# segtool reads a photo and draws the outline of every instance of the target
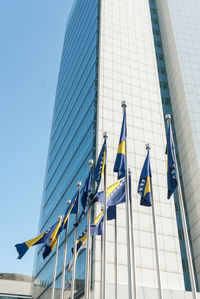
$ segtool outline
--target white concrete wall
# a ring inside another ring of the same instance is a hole
[[[199,0],[182,1],[183,0],[157,0],[158,11],[161,31],[163,41],[165,58],[169,83],[173,111],[181,165],[183,177],[184,188],[190,225],[190,229],[194,252],[195,262],[198,278],[200,284],[200,202],[199,198],[200,190],[200,102],[200,12],[200,4]]]
[[[15,295],[31,296],[33,292],[32,287],[32,282],[19,281],[11,280],[0,279],[0,295],[6,294]]]
[[[162,287],[166,289],[184,290],[184,285],[180,252],[177,229],[174,203],[173,199],[167,201],[167,186],[165,149],[166,141],[160,92],[150,16],[148,0],[133,1],[129,0],[102,0],[101,36],[100,41],[101,46],[100,51],[98,129],[98,150],[102,145],[102,135],[105,130],[108,134],[108,148],[107,181],[109,185],[116,181],[116,174],[112,173],[118,145],[122,119],[121,101],[125,99],[127,103],[128,143],[128,165],[132,170],[134,218],[134,228],[136,249],[136,276],[137,286],[143,286],[153,288],[157,286],[151,209],[139,205],[140,199],[137,193],[137,185],[146,154],[145,143],[151,143],[151,161],[157,225]],[[117,212],[118,234],[118,289],[123,298],[127,298],[127,270],[125,205],[120,205]],[[107,291],[108,298],[114,298],[114,292],[109,293],[114,287],[114,222],[108,222],[107,273],[106,279],[108,284]],[[100,237],[96,237],[96,245],[94,267],[94,289],[92,298],[99,299],[100,265],[101,252],[100,247]]]
[[[162,298],[165,299],[192,299],[193,297],[191,292],[187,292],[179,290],[163,290],[162,293]],[[158,292],[158,290],[154,288],[137,287],[137,299],[159,299]],[[127,289],[123,288],[125,289],[120,289],[119,294],[118,293],[119,298],[123,298],[124,299],[128,298]],[[112,288],[109,289],[108,298],[114,298],[112,291],[113,291]],[[200,295],[198,292],[197,297],[197,299],[200,299]],[[84,297],[81,297],[81,299],[84,299]]]

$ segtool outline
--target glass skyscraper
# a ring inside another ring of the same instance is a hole
[[[96,160],[103,141],[102,135],[105,130],[108,134],[108,147],[107,180],[109,185],[116,181],[116,175],[112,172],[118,144],[122,118],[121,101],[126,99],[127,107],[128,141],[128,167],[132,168],[134,230],[136,261],[136,282],[138,290],[138,298],[157,298],[156,289],[157,285],[151,210],[140,206],[137,191],[137,185],[146,153],[145,144],[150,142],[151,152],[152,175],[156,210],[156,219],[163,294],[170,299],[176,294],[185,298],[185,290],[191,290],[177,194],[171,199],[167,201],[166,156],[165,158],[166,132],[164,114],[169,113],[173,116],[173,132],[188,220],[196,278],[199,282],[199,270],[200,235],[198,231],[200,209],[198,201],[200,172],[199,147],[200,134],[199,130],[200,102],[197,96],[200,94],[196,79],[200,76],[191,53],[196,53],[196,64],[200,65],[200,59],[196,52],[200,47],[196,42],[192,48],[186,39],[183,54],[180,45],[184,46],[184,39],[181,35],[181,26],[185,17],[192,29],[191,40],[195,35],[200,37],[200,30],[192,25],[191,12],[195,11],[196,0],[187,1],[183,4],[181,0],[142,0],[138,1],[128,0],[76,0],[67,24],[60,67],[52,125],[39,229],[41,232],[49,228],[66,209],[67,200],[71,200],[77,190],[76,181],[85,181],[89,170],[88,159]],[[118,295],[128,299],[127,281],[126,232],[125,207],[122,205],[117,208],[118,254]],[[47,259],[43,260],[40,247],[36,255],[34,270],[35,277],[34,298],[50,298],[55,254],[54,250]],[[101,243],[100,236],[93,238],[92,257],[91,298],[100,299],[100,277]],[[114,223],[108,221],[108,247],[106,285],[107,298],[114,298]],[[84,249],[78,257],[76,271],[76,287],[77,297],[84,296],[85,263],[86,255]],[[64,233],[60,239],[56,285],[56,296],[60,295],[64,240]],[[67,264],[72,258],[71,249],[73,245],[75,216],[70,216],[68,239]],[[71,273],[66,272],[66,297],[71,285]],[[83,232],[87,222],[85,217],[78,229],[78,235]],[[101,207],[96,203],[92,215],[96,215]],[[183,58],[188,55],[190,64],[183,63]],[[189,127],[182,126],[183,118],[187,121]],[[192,64],[192,70],[187,77],[187,71]],[[189,29],[183,26],[183,28],[189,36]],[[179,4],[186,9],[179,11]],[[195,13],[195,25],[199,22]],[[184,139],[186,149],[182,150],[183,144]],[[187,142],[187,138],[190,138],[190,148]],[[189,162],[192,156],[192,167]]]

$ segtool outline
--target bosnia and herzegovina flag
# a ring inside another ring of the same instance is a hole
[[[126,156],[125,149],[126,145],[125,147],[127,133],[126,122],[126,111],[124,110],[123,120],[122,125],[120,138],[118,148],[117,154],[114,166],[114,170],[113,171],[118,173],[118,179],[125,177],[126,171],[126,159],[125,154]]]
[[[168,189],[168,193],[167,198],[169,199],[178,185],[177,180],[177,173],[175,160],[174,153],[174,145],[172,131],[171,127],[171,123],[169,123],[169,127],[167,139],[166,153],[167,155],[167,175]]]
[[[99,188],[104,171],[105,165],[106,165],[107,153],[107,148],[106,137],[105,139],[101,149],[97,162],[94,174],[94,179],[97,183],[97,188],[96,186],[95,194],[97,193]]]
[[[140,205],[147,206],[151,206],[151,186],[150,182],[151,172],[150,161],[149,152],[148,152],[144,163],[143,168],[141,173],[137,191],[138,193],[141,197]]]
[[[93,222],[90,222],[90,234],[91,236],[96,235],[102,235],[103,233],[103,225],[104,215],[104,211],[101,211],[97,217],[95,218]],[[84,231],[79,237],[76,242],[77,248],[77,253],[79,249],[80,249],[87,239],[87,226]],[[107,208],[107,220],[111,220],[116,218],[116,206],[111,206]],[[72,248],[72,253],[74,252],[74,248]]]
[[[79,196],[79,192],[77,192],[73,199],[71,201],[67,208],[63,218],[62,225],[60,228],[60,230],[62,229],[66,229],[67,225],[67,222],[70,214],[73,213],[71,214],[75,214],[77,213],[78,203]]]
[[[91,182],[92,170],[91,168],[87,177],[84,185],[83,192],[81,199],[81,202],[83,210],[82,211],[78,219],[77,223],[74,224],[75,227],[77,227],[80,223],[84,217],[86,213],[86,211],[88,204],[88,198],[89,194],[91,191]]]
[[[77,246],[76,248],[78,254],[79,249],[80,249],[87,239],[87,226],[81,235],[80,235],[76,241],[76,246]],[[74,254],[74,247],[70,250],[72,250],[72,254]]]
[[[47,239],[43,248],[43,258],[45,259],[52,251],[58,240],[60,234],[62,230],[61,227],[62,229],[62,219],[60,219],[57,224],[53,232]]]
[[[83,192],[81,199],[81,205],[82,203],[83,210],[85,210],[87,206],[88,196],[91,190],[91,176],[92,168],[91,170],[90,168],[89,173],[86,180],[84,185]]]
[[[102,211],[94,220],[94,222],[91,222],[90,225],[90,234],[91,236],[96,235],[103,235],[103,226],[104,212]]]
[[[125,188],[125,178],[122,178],[122,179],[118,181],[112,185],[107,188],[107,207],[114,206],[124,203],[126,201]],[[100,191],[102,192],[98,192],[96,197],[98,202],[102,203],[103,205],[104,201],[104,191]]]
[[[21,259],[25,254],[28,250],[29,248],[35,245],[36,245],[48,242],[49,238],[52,236],[60,221],[57,221],[50,229],[44,232],[35,238],[34,238],[23,243],[17,244],[15,246],[19,255],[18,258],[19,259]]]

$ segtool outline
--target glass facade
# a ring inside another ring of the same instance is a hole
[[[163,111],[163,115],[168,114],[172,115],[172,127],[175,146],[178,165],[179,169],[180,179],[182,182],[182,176],[178,152],[178,148],[173,120],[173,113],[172,111],[170,95],[168,83],[166,68],[162,44],[162,40],[159,25],[158,15],[156,5],[156,0],[149,0],[151,17],[152,26],[154,41],[156,56],[158,71],[160,87],[162,101]],[[174,196],[176,212],[177,223],[179,236],[179,240],[182,259],[182,264],[184,276],[185,288],[187,291],[191,290],[187,260],[186,253],[181,217],[177,191],[175,191]],[[182,183],[183,198],[184,194],[183,184]],[[166,134],[167,132],[167,125],[166,127]]]
[[[67,24],[59,75],[56,96],[50,141],[46,175],[40,221],[40,232],[43,232],[57,221],[57,217],[65,212],[67,200],[71,200],[77,191],[76,185],[77,181],[82,181],[82,187],[89,171],[88,159],[95,159],[96,129],[97,76],[98,68],[98,44],[99,0],[87,1],[76,0],[70,18]],[[55,255],[55,250],[43,261],[41,248],[38,248],[34,270],[35,279],[34,288],[34,296],[37,298],[49,298],[52,281]],[[83,290],[84,286],[85,268],[85,251],[82,251],[78,258],[76,270],[76,281],[75,288],[79,291]],[[61,287],[61,273],[63,257],[64,243],[64,232],[60,238],[57,272],[56,287],[56,293]],[[74,229],[75,215],[71,215],[69,223],[68,236],[68,242],[67,265],[72,257],[71,250],[74,240]],[[71,273],[66,271],[66,288],[70,289],[71,279]],[[78,229],[78,235],[82,233],[86,225],[86,217],[80,225]]]

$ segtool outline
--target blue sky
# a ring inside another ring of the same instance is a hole
[[[74,0],[16,0],[0,0],[0,127],[0,231],[1,235],[0,258],[0,272],[32,275],[34,255],[34,246],[29,250],[22,260],[17,260],[17,254],[14,244],[23,242],[36,236],[38,232],[38,224],[47,156],[51,124],[59,67],[67,17]]]

